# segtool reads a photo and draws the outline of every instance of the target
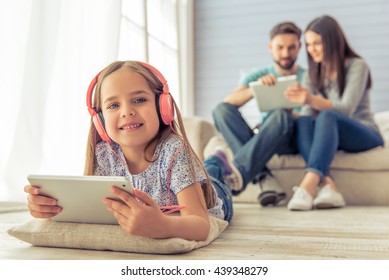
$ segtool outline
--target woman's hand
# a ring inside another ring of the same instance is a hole
[[[57,200],[40,194],[40,188],[29,185],[24,186],[24,191],[28,194],[27,198],[28,204],[28,208],[32,216],[36,218],[51,218],[55,216],[61,212],[62,208],[57,205]]]
[[[310,104],[311,94],[308,89],[304,88],[299,84],[293,86],[289,86],[285,92],[285,97],[289,100],[293,102],[298,103],[303,105],[308,104]]]
[[[130,234],[144,236],[154,238],[163,238],[171,235],[167,232],[166,221],[166,216],[162,213],[158,204],[146,193],[136,189],[133,190],[133,196],[117,187],[112,187],[110,190],[119,200],[107,198],[104,199],[104,203],[106,204],[107,208],[116,218],[119,224],[124,230]]]

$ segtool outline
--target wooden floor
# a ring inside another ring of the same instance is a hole
[[[343,209],[325,210],[319,210],[304,212],[292,212],[283,207],[262,208],[254,204],[235,204],[235,212],[233,220],[221,236],[208,246],[184,254],[172,255],[156,255],[101,251],[66,249],[35,247],[20,241],[6,234],[6,229],[23,222],[31,218],[27,212],[0,213],[0,260],[31,259],[62,259],[71,260],[86,259],[90,260],[99,259],[105,260],[114,259],[161,259],[171,260],[175,259],[184,260],[287,260],[292,259],[301,260],[312,259],[316,260],[333,259],[389,260],[389,207],[347,207]]]

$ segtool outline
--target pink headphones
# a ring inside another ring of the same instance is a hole
[[[138,61],[135,61],[148,69],[158,78],[163,85],[163,89],[162,93],[160,93],[157,104],[157,111],[162,120],[164,124],[170,126],[174,119],[174,108],[172,96],[170,94],[168,85],[167,81],[161,73],[154,67],[146,63]],[[86,99],[86,103],[88,108],[88,111],[92,118],[94,125],[96,129],[103,141],[110,143],[111,140],[106,132],[104,125],[104,121],[101,112],[96,112],[96,111],[92,104],[92,97],[94,89],[96,85],[101,72],[101,70],[94,78],[91,82],[88,88]]]

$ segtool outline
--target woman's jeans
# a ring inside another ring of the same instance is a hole
[[[224,202],[222,207],[225,216],[224,219],[229,222],[231,221],[233,215],[232,192],[229,186],[224,183],[223,176],[225,172],[222,162],[215,156],[209,156],[204,162],[204,166],[210,178],[211,182],[217,193],[219,198]]]
[[[383,139],[379,132],[370,127],[364,125],[342,113],[332,110],[322,110],[315,119],[311,116],[298,117],[295,123],[295,130],[298,150],[304,159],[307,165],[307,172],[313,172],[320,176],[321,180],[326,176],[329,176],[330,167],[337,150],[341,150],[352,153],[365,151],[380,146],[384,145]]]
[[[243,178],[243,191],[246,185],[263,174],[271,173],[266,167],[267,163],[274,154],[293,154],[297,153],[297,148],[294,142],[294,133],[293,135],[294,120],[289,113],[281,109],[271,111],[263,121],[257,134],[254,134],[252,130],[243,118],[238,107],[227,103],[220,103],[213,111],[213,116],[217,129],[220,131],[228,145],[232,150],[234,154],[233,162],[240,172]]]

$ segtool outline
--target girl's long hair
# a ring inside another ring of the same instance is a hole
[[[361,57],[353,49],[348,42],[342,29],[337,21],[329,16],[325,15],[315,19],[309,23],[305,31],[313,31],[321,36],[323,49],[323,61],[319,63],[315,62],[307,51],[309,74],[310,79],[313,87],[326,96],[325,85],[326,78],[332,73],[337,72],[337,83],[339,91],[339,95],[342,97],[345,86],[345,78],[346,74],[345,67],[345,62],[347,58]],[[371,74],[369,73],[367,85],[367,89],[372,86]]]
[[[207,173],[202,163],[199,158],[195,153],[188,140],[185,130],[181,114],[177,105],[173,99],[174,108],[177,117],[170,126],[163,123],[160,116],[159,109],[157,109],[160,120],[160,128],[157,134],[146,146],[144,152],[144,156],[147,161],[151,162],[157,159],[147,159],[147,150],[154,146],[153,143],[162,143],[166,141],[171,134],[177,134],[182,140],[186,149],[182,149],[191,161],[191,174],[194,181],[195,179],[195,164],[201,167],[207,179],[201,185],[207,208],[213,208],[216,202],[214,189],[211,184]],[[163,89],[163,84],[153,72],[141,64],[135,61],[116,61],[107,66],[101,73],[96,84],[93,100],[94,107],[97,113],[101,111],[101,86],[104,79],[112,73],[122,68],[124,68],[137,73],[143,76],[147,82],[150,88],[155,93],[157,100]],[[86,159],[84,173],[86,175],[93,175],[94,173],[96,145],[102,140],[95,127],[91,118],[86,153]]]

